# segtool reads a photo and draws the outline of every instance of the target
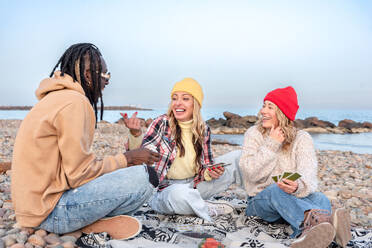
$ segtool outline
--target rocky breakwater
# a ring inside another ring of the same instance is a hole
[[[337,126],[331,122],[322,120],[320,120],[316,117],[309,117],[303,120],[301,119],[295,119],[295,125],[298,129],[302,129],[308,132],[313,133],[332,133],[336,134],[357,133],[372,132],[372,123],[368,122],[364,122],[362,123],[347,119],[340,121]],[[213,134],[244,134],[247,129],[255,124],[258,119],[257,116],[250,116],[252,115],[242,116],[229,112],[224,112],[223,114],[225,118],[220,118],[218,119],[212,118],[206,121],[211,128]]]

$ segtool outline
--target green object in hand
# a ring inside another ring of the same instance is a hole
[[[301,177],[301,175],[296,172],[297,173],[294,173],[286,178],[287,179],[292,181],[296,181],[297,179]]]

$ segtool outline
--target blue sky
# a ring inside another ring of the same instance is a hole
[[[339,108],[372,109],[372,2],[367,0],[309,1],[262,0],[252,1],[245,0],[207,1],[196,0],[164,1],[96,1],[92,0],[32,1],[2,0],[0,4],[0,73],[2,77],[0,97],[0,105],[31,105],[36,103],[34,92],[41,80],[47,77],[61,55],[72,44],[79,42],[92,42],[101,49],[112,75],[111,83],[104,91],[104,105],[123,105],[134,104],[146,107],[163,107],[168,104],[170,91],[174,83],[185,77],[192,77],[201,83],[205,94],[204,107],[230,106],[251,108],[261,104],[266,93],[275,88],[292,85],[298,93],[300,108]]]

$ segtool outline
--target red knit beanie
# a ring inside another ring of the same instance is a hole
[[[268,100],[269,101],[273,102],[290,120],[294,121],[298,108],[299,108],[297,99],[297,95],[293,87],[289,86],[285,88],[279,88],[274,90],[270,92],[265,96],[264,101]]]

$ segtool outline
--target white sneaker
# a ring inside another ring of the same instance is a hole
[[[205,201],[208,208],[208,212],[211,217],[216,217],[220,215],[224,215],[232,213],[234,209],[235,208],[228,203],[229,202],[223,201]]]

